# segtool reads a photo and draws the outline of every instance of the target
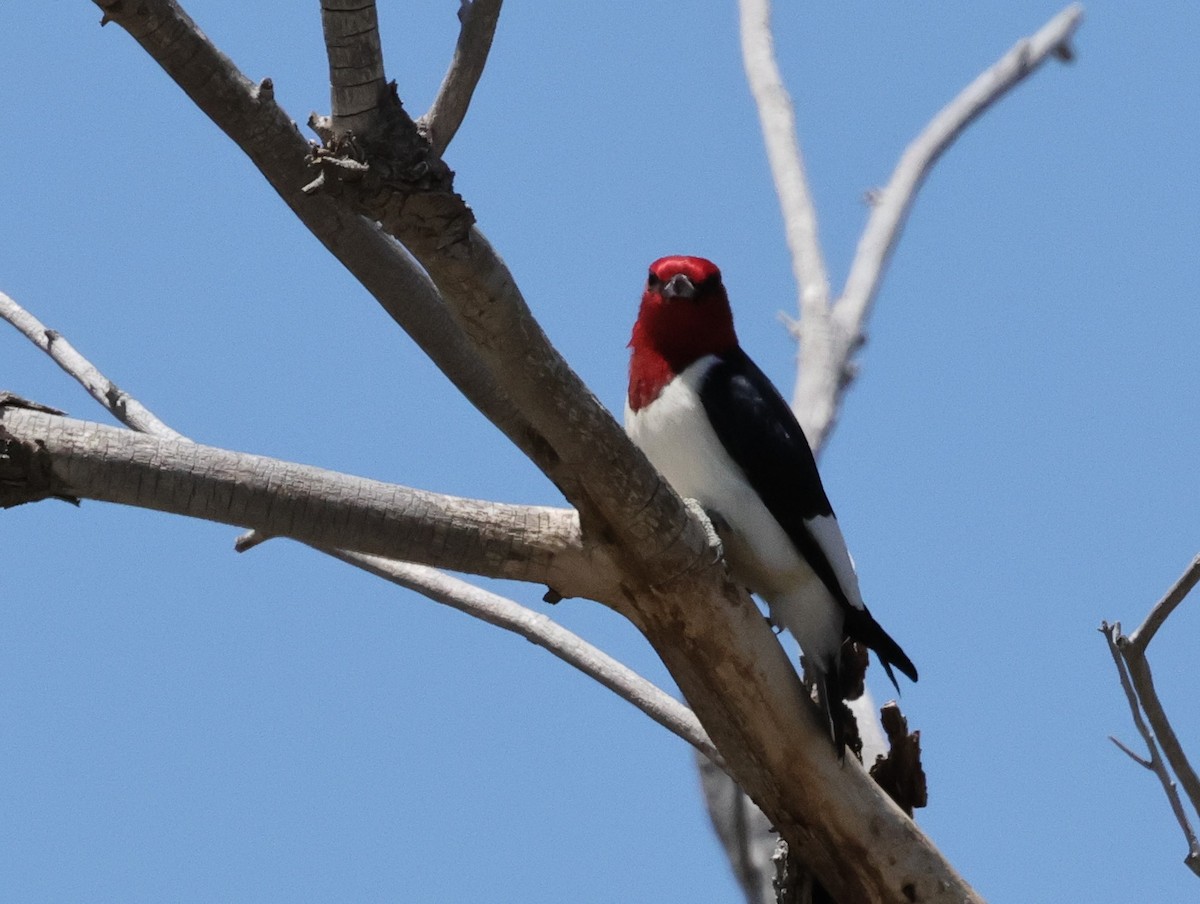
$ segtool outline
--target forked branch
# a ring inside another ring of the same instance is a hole
[[[813,448],[820,450],[835,424],[844,393],[856,376],[853,357],[866,340],[866,323],[884,271],[920,187],[936,161],[970,123],[1050,58],[1071,60],[1070,39],[1082,21],[1083,10],[1079,3],[1066,7],[1032,36],[1020,41],[940,111],[903,153],[887,185],[873,196],[872,211],[858,245],[844,288],[837,302],[831,302],[829,283],[817,237],[817,221],[795,132],[795,114],[774,60],[769,21],[769,0],[740,0],[744,62],[756,102],[786,227],[799,293],[799,323],[792,326],[799,339],[799,361],[793,407]]]
[[[1200,556],[1196,556],[1176,583],[1154,607],[1140,627],[1131,635],[1123,635],[1119,622],[1111,624],[1103,622],[1099,630],[1105,637],[1130,708],[1133,720],[1147,747],[1149,757],[1141,757],[1114,737],[1113,742],[1136,762],[1154,773],[1159,780],[1173,812],[1185,836],[1188,848],[1184,863],[1200,877],[1200,845],[1178,793],[1176,778],[1182,786],[1194,812],[1200,812],[1200,781],[1186,756],[1157,695],[1146,653],[1149,642],[1164,622],[1200,581]]]
[[[246,154],[301,221],[353,275],[471,403],[556,481],[570,479],[532,427],[505,395],[471,347],[430,280],[403,247],[371,221],[346,208],[326,193],[302,190],[313,178],[310,143],[298,131],[292,116],[277,103],[269,78],[257,84],[245,76],[208,38],[174,0],[155,0],[134,4],[113,0],[94,0],[106,18],[125,29],[197,105]]]

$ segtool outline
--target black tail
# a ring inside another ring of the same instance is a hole
[[[899,693],[899,687],[893,671],[893,666],[915,683],[918,679],[918,671],[909,658],[900,647],[873,618],[865,607],[861,609],[850,609],[846,612],[845,623],[845,634],[851,639],[866,646],[874,651],[890,680]]]
[[[851,648],[848,643],[829,661],[826,670],[813,671],[812,664],[806,661],[806,669],[816,688],[818,703],[834,744],[839,760],[844,759],[848,739],[858,754],[861,744],[856,731],[851,738],[847,738],[844,718],[849,718],[853,726],[853,720],[843,700],[845,694],[855,692],[842,685],[842,657]],[[899,687],[893,669],[898,669],[912,681],[918,681],[917,669],[901,648],[872,617],[868,610],[847,607],[843,631],[848,641],[853,641],[875,652],[888,677],[899,693]],[[866,666],[865,658],[856,666],[860,681]]]

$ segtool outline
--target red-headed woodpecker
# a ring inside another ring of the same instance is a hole
[[[907,655],[873,618],[863,602],[851,557],[821,481],[809,443],[788,404],[738,344],[728,299],[718,268],[707,259],[671,255],[653,262],[629,345],[632,351],[625,421],[627,433],[682,498],[695,500],[714,518],[733,577],[768,603],[771,622],[795,636],[810,668],[839,756],[844,746],[841,723],[830,710],[838,688],[842,642],[848,638],[873,648],[894,685],[893,665],[915,682],[918,673]]]

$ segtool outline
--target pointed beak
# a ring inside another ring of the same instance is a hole
[[[661,292],[664,298],[692,298],[695,294],[695,286],[688,277],[683,274],[677,274],[663,285]]]

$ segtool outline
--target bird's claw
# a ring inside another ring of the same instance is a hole
[[[724,558],[724,547],[721,538],[721,530],[728,530],[728,524],[720,514],[712,511],[706,510],[699,501],[693,498],[684,498],[684,504],[688,509],[700,522],[704,527],[707,544],[714,552],[713,564],[720,561]]]

